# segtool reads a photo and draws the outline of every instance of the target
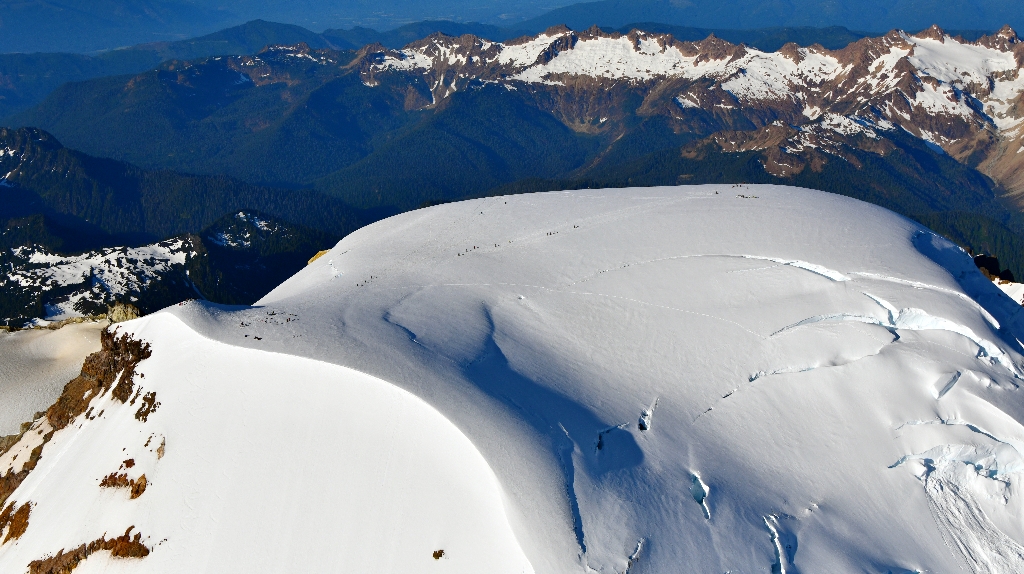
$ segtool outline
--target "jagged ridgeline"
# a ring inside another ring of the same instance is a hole
[[[1024,115],[1021,111],[1023,44],[1010,28],[969,41],[933,28],[913,36],[899,31],[856,41],[840,49],[788,44],[772,53],[710,37],[696,42],[679,40],[667,33],[556,29],[499,43],[477,37],[436,34],[397,50],[371,44],[356,52],[312,48],[306,44],[270,47],[257,54],[171,62],[146,73],[64,85],[38,106],[9,121],[48,129],[74,148],[156,169],[229,175],[252,185],[310,187],[357,207],[400,210],[472,196],[563,188],[722,182],[767,182],[806,186],[876,202],[929,225],[978,252],[994,253],[1018,275],[1024,274],[1020,208],[1024,203]]]
[[[227,215],[198,234],[187,234],[140,247],[109,247],[72,255],[62,255],[37,244],[0,250],[0,262],[7,271],[0,279],[0,324],[18,328],[33,318],[84,316],[106,313],[108,306],[118,301],[130,301],[145,314],[188,299],[201,298],[228,304],[251,304],[305,265],[318,250],[333,245],[341,236],[288,223],[259,212],[248,210]]]

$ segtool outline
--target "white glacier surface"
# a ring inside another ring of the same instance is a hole
[[[1022,308],[979,273],[966,253],[918,225],[881,208],[837,195],[787,187],[719,185],[560,192],[479,199],[408,212],[357,231],[250,308],[191,302],[117,326],[152,345],[153,355],[139,364],[136,382],[162,405],[143,422],[107,395],[94,399],[95,419],[81,417],[46,443],[38,466],[10,499],[33,508],[25,535],[0,546],[0,571],[21,572],[33,560],[133,526],[152,552],[143,559],[119,559],[98,551],[75,572],[535,572],[539,573],[770,572],[1024,572],[1021,482],[1024,403],[1020,388]],[[148,489],[137,500],[96,483],[131,456],[133,477],[147,475]]]

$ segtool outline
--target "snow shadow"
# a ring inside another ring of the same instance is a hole
[[[492,335],[479,358],[465,367],[464,372],[467,378],[483,391],[512,408],[539,433],[550,438],[552,448],[560,463],[565,475],[566,490],[573,516],[576,537],[582,551],[586,552],[579,502],[574,487],[577,469],[575,460],[585,460],[587,474],[597,479],[605,473],[640,465],[644,460],[643,452],[630,432],[602,421],[593,413],[578,403],[537,383],[515,371]],[[578,450],[580,457],[572,456]]]
[[[552,453],[558,461],[564,474],[566,493],[573,517],[576,540],[583,554],[587,551],[580,505],[575,486],[577,473],[581,471],[596,480],[607,473],[640,465],[644,459],[643,453],[632,434],[621,426],[611,425],[579,403],[538,383],[516,371],[495,339],[493,318],[488,310],[485,314],[490,331],[476,358],[463,366],[464,376],[484,392],[506,405],[540,434],[549,438]],[[583,461],[584,469],[576,468]]]
[[[1020,341],[1024,333],[1024,307],[1014,301],[989,280],[980,273],[970,256],[955,244],[931,232],[918,230],[913,239],[913,244],[919,252],[948,271],[968,296],[997,321],[999,328],[992,327],[1001,340],[1017,353],[1024,353],[1024,349]]]
[[[485,392],[521,413],[523,419],[539,432],[552,437],[554,445],[568,438],[579,449],[591,475],[596,477],[608,472],[636,466],[643,462],[643,453],[632,434],[621,426],[611,425],[577,402],[539,384],[515,371],[492,336],[488,340],[481,356],[465,367],[464,372],[468,379]]]

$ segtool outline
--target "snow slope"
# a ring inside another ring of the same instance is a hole
[[[100,349],[99,333],[108,323],[104,322],[69,324],[57,330],[35,329],[12,333],[0,332],[0,398],[0,436],[16,434],[21,423],[30,419],[35,412],[45,410],[59,396],[64,385],[78,374],[86,356]]]
[[[0,547],[0,571],[21,571],[29,561],[133,526],[151,552],[143,559],[118,559],[98,551],[75,572],[221,572],[225,571],[452,572],[1014,572],[1024,570],[1021,480],[1024,446],[1020,307],[980,274],[965,252],[910,221],[873,205],[820,192],[784,187],[722,185],[549,193],[474,200],[408,212],[357,231],[251,308],[230,308],[192,302],[119,326],[153,346],[134,381],[161,404],[144,422],[108,395],[92,399],[93,414],[54,434],[35,469],[9,500],[33,504],[26,533]],[[139,499],[96,484],[131,456],[131,479],[147,475],[148,487]]]
[[[1024,284],[1020,283],[1005,281],[996,278],[993,282],[995,283],[1000,290],[1016,301],[1024,305]]]
[[[48,447],[60,455],[45,455],[21,489],[33,502],[28,533],[0,555],[0,571],[15,572],[33,560],[133,526],[155,550],[145,559],[133,564],[102,554],[83,563],[80,572],[138,571],[153,572],[313,572],[328,564],[347,572],[415,572],[431,565],[433,550],[446,550],[446,572],[472,572],[484,565],[489,572],[531,572],[504,518],[500,489],[493,474],[465,436],[419,398],[370,376],[327,363],[237,347],[205,339],[166,312],[138,322],[138,335],[157,341],[153,354],[138,370],[146,392],[156,392],[160,405],[148,421],[135,419],[136,406],[119,403],[108,394],[92,403],[101,415],[55,435]],[[99,478],[123,468],[125,459],[134,461],[127,474],[132,478],[147,476],[147,490],[136,501],[117,489],[98,489]]]

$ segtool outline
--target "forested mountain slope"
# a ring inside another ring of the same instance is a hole
[[[37,129],[0,129],[0,216],[5,220],[44,215],[51,234],[85,247],[116,241],[138,243],[202,229],[227,213],[243,209],[257,209],[300,224],[342,235],[366,223],[364,216],[337,199],[308,190],[279,189],[255,186],[224,176],[198,176],[163,170],[146,170],[124,162],[91,156],[65,147],[52,135]],[[74,249],[77,245],[50,244],[51,249]]]

